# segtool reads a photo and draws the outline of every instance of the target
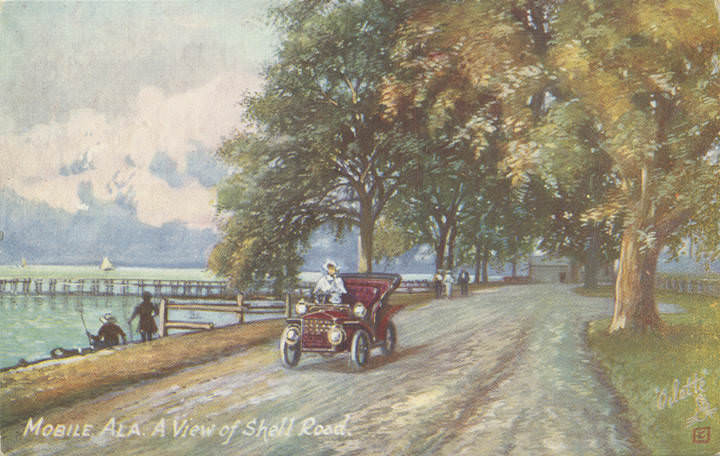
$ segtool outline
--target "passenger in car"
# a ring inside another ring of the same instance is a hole
[[[333,260],[327,260],[323,266],[323,270],[325,273],[318,281],[313,291],[313,293],[320,302],[324,301],[319,298],[324,297],[332,304],[340,304],[342,301],[342,295],[347,293],[343,281],[337,274],[339,267]]]

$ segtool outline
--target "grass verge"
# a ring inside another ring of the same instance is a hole
[[[588,328],[588,344],[607,374],[613,386],[627,406],[630,419],[643,443],[654,455],[678,456],[683,455],[714,455],[720,451],[720,298],[686,295],[669,292],[660,292],[655,296],[658,301],[681,306],[686,312],[679,314],[662,314],[667,329],[661,333],[618,333],[611,335],[607,332],[610,323],[608,319],[591,322]],[[612,288],[606,289],[579,293],[589,296],[612,296]],[[709,441],[705,443],[696,442],[708,435],[694,429],[710,427]],[[702,409],[716,409],[710,417]],[[703,406],[702,397],[706,400],[710,407]],[[700,418],[700,422],[693,422],[693,417]]]

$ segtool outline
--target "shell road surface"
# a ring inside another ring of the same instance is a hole
[[[264,345],[159,379],[148,381],[33,418],[34,431],[24,422],[3,431],[4,453],[14,455],[94,455],[98,454],[189,455],[338,455],[627,455],[644,453],[634,445],[628,424],[620,418],[616,399],[596,374],[582,338],[586,321],[608,314],[609,299],[579,297],[569,287],[554,285],[525,285],[479,290],[469,297],[435,300],[420,308],[399,312],[394,318],[399,333],[396,353],[386,358],[374,349],[368,370],[356,373],[347,368],[347,355],[331,358],[304,354],[295,370],[281,367],[277,345]],[[66,425],[65,437],[42,436],[45,425]]]

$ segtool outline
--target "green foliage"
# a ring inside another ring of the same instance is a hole
[[[547,114],[533,131],[533,135],[543,152],[538,158],[538,175],[542,176],[546,193],[547,227],[541,238],[540,249],[556,253],[586,263],[596,257],[609,264],[619,256],[619,234],[622,224],[622,217],[616,213],[608,215],[597,210],[598,206],[613,198],[618,190],[617,185],[618,179],[611,159],[605,149],[607,145],[602,126],[583,108],[583,104],[578,99],[556,100],[549,108]]]
[[[501,5],[491,2],[433,2],[417,9],[401,27],[394,56],[398,69],[387,78],[385,97],[389,116],[424,142],[426,152],[417,158],[417,173],[421,178],[415,184],[403,187],[401,210],[392,212],[392,216],[420,243],[431,244],[436,252],[436,267],[454,267],[455,245],[462,244],[462,261],[474,261],[483,249],[477,245],[491,243],[496,258],[502,253],[511,258],[529,250],[538,218],[525,217],[518,201],[517,191],[511,188],[500,165],[505,152],[525,135],[532,121],[533,111],[524,103],[546,83],[536,51],[536,35],[530,36],[516,18],[525,16],[508,5]],[[518,182],[518,189],[528,189],[527,183]],[[506,105],[520,106],[511,111],[505,109]],[[526,223],[516,223],[520,216]]]
[[[260,277],[290,277],[298,268],[303,246],[317,227],[331,223],[339,234],[352,225],[360,227],[364,262],[398,255],[414,245],[431,244],[441,257],[458,244],[468,260],[489,249],[497,260],[515,258],[534,249],[539,237],[543,248],[582,260],[593,250],[609,261],[618,255],[618,238],[627,233],[640,234],[641,249],[679,248],[684,236],[699,241],[698,254],[710,259],[720,257],[720,54],[720,26],[712,0],[603,0],[568,2],[533,0],[521,2],[470,1],[290,0],[275,11],[274,20],[284,37],[275,62],[266,69],[264,91],[247,98],[245,105],[254,133],[231,140],[218,153],[238,171],[219,187],[218,200],[225,238],[213,254],[212,267],[245,280]]]
[[[325,196],[323,190],[310,185],[301,173],[295,161],[290,160],[281,162],[276,159],[278,154],[285,153],[280,145],[261,141],[256,137],[240,136],[227,142],[219,151],[220,156],[238,167],[238,171],[221,183],[218,189],[218,212],[224,216],[221,226],[225,237],[215,248],[211,256],[209,265],[214,271],[232,278],[239,285],[246,287],[258,287],[266,284],[267,279],[272,279],[272,286],[277,291],[285,289],[292,284],[301,264],[301,246],[306,243],[314,230],[327,221],[327,215],[312,209],[317,204],[324,204]]]
[[[718,66],[718,50],[720,46],[720,30],[711,1],[651,1],[625,2],[624,1],[575,2],[561,8],[555,25],[558,31],[556,43],[550,54],[561,84],[574,94],[585,111],[603,128],[602,148],[607,152],[619,181],[618,191],[611,195],[613,199],[597,206],[597,214],[611,216],[621,213],[637,228],[656,233],[661,242],[677,245],[679,236],[695,233],[709,250],[717,251],[718,211],[706,211],[707,204],[715,205],[718,193],[718,164],[711,151],[720,131],[720,72]],[[643,170],[647,171],[647,179],[642,183]]]
[[[409,235],[406,230],[392,219],[388,217],[381,217],[377,222],[375,228],[375,234],[373,258],[375,263],[380,263],[398,257],[407,252],[416,245],[416,239]]]
[[[218,211],[227,218],[223,224],[224,238],[213,256],[211,264],[218,271],[232,275],[244,284],[270,277],[284,283],[295,274],[301,263],[301,249],[315,229],[324,224],[332,224],[339,234],[352,225],[359,226],[363,244],[363,260],[370,267],[374,225],[388,201],[395,195],[408,161],[406,156],[415,150],[413,137],[398,131],[393,123],[383,119],[380,86],[391,67],[389,55],[400,11],[387,2],[368,0],[364,1],[291,1],[274,10],[275,23],[283,35],[276,62],[266,69],[264,90],[247,98],[244,105],[254,133],[239,136],[222,147],[218,154],[237,170],[218,190]]]

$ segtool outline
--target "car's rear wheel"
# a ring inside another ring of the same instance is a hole
[[[358,329],[354,334],[351,342],[350,359],[350,367],[354,370],[359,370],[366,367],[370,356],[370,341],[368,333],[362,329]]]
[[[286,328],[281,340],[280,348],[282,361],[283,365],[290,368],[295,367],[299,362],[301,355],[301,345],[299,340],[292,343],[288,341],[287,337],[287,333],[289,328]]]
[[[395,349],[397,338],[397,332],[394,323],[391,321],[387,323],[385,334],[385,338],[383,343],[381,346],[381,351],[383,355],[389,355],[393,353]]]

